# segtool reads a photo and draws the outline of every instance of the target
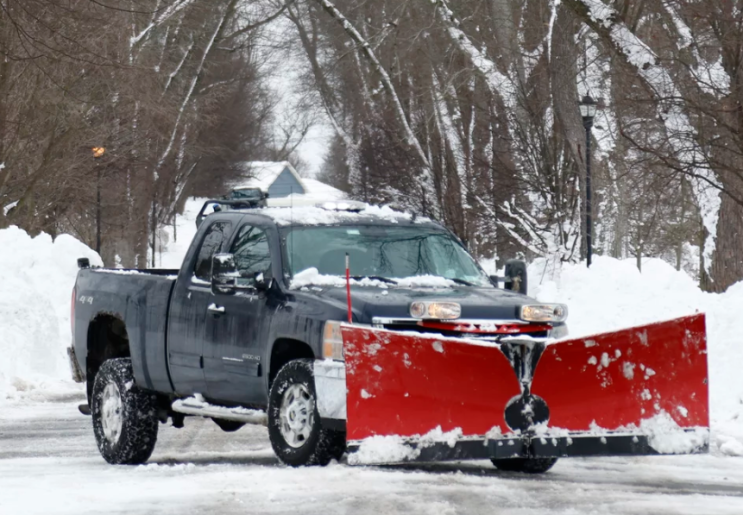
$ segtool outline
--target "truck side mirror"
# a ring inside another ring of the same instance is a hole
[[[520,260],[513,259],[507,261],[505,265],[505,279],[504,286],[506,290],[516,291],[517,292],[526,295],[527,293],[527,271],[525,262]]]
[[[237,265],[233,254],[225,253],[220,253],[212,255],[211,282],[212,294],[234,294],[236,290],[236,280],[240,275],[237,269]]]
[[[261,291],[266,291],[270,288],[271,280],[267,278],[264,272],[256,272],[254,275],[254,285],[256,290]]]

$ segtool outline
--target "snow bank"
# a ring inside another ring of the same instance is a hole
[[[70,317],[71,295],[77,272],[77,257],[88,257],[92,264],[102,265],[100,257],[88,247],[69,235],[60,235],[53,241],[47,233],[32,238],[22,229],[13,226],[0,231],[0,349],[0,403],[21,396],[34,396],[40,390],[64,391],[74,387],[70,383],[70,372],[65,349],[71,342]]]
[[[738,323],[743,312],[743,282],[733,285],[723,294],[704,293],[686,273],[677,271],[661,259],[644,259],[642,273],[637,270],[634,260],[618,260],[598,255],[589,271],[584,265],[565,265],[561,268],[554,268],[541,259],[529,265],[529,295],[544,301],[558,301],[568,304],[570,312],[568,322],[571,336],[579,336],[625,328],[700,312],[707,313],[708,348],[712,434],[711,446],[715,451],[731,455],[743,455],[743,382],[740,378],[740,369],[743,365],[743,341]]]

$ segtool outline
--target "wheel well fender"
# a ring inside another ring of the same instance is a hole
[[[87,388],[88,398],[90,399],[95,378],[99,368],[107,359],[131,357],[128,335],[125,324],[120,318],[109,314],[99,314],[89,323],[87,334],[87,349],[86,368]]]
[[[275,341],[272,348],[269,360],[269,372],[268,376],[269,388],[281,368],[287,363],[293,360],[305,358],[314,359],[315,355],[311,347],[306,343],[299,340],[284,338],[280,338]]]

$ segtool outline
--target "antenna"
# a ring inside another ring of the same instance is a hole
[[[353,323],[352,318],[352,301],[351,296],[350,273],[350,259],[347,251],[345,255],[346,279],[347,300],[348,318],[348,323],[351,324]]]
[[[291,237],[290,248],[290,259],[293,269],[295,265],[293,250],[293,244],[294,238],[293,229],[293,186],[290,186],[290,231],[289,233]]]

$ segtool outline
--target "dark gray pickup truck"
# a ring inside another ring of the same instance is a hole
[[[324,464],[343,455],[345,443],[345,373],[339,325],[349,317],[346,284],[346,261],[350,262],[352,323],[397,330],[441,333],[451,337],[464,334],[422,321],[448,319],[492,326],[493,330],[465,336],[496,341],[504,335],[495,324],[502,324],[537,337],[562,336],[566,312],[561,305],[538,305],[549,319],[524,320],[522,306],[537,304],[521,293],[498,287],[497,278],[489,277],[450,232],[431,220],[382,208],[346,202],[308,208],[230,209],[208,215],[201,224],[180,270],[130,270],[91,268],[83,258],[72,296],[73,344],[70,351],[74,377],[87,385],[88,404],[79,409],[92,416],[95,435],[101,455],[112,464],[144,463],[154,450],[159,422],[181,427],[186,415],[211,417],[224,431],[235,431],[246,423],[267,424],[271,443],[280,460],[291,465]],[[526,291],[526,270],[516,261],[507,269],[506,286]]]

